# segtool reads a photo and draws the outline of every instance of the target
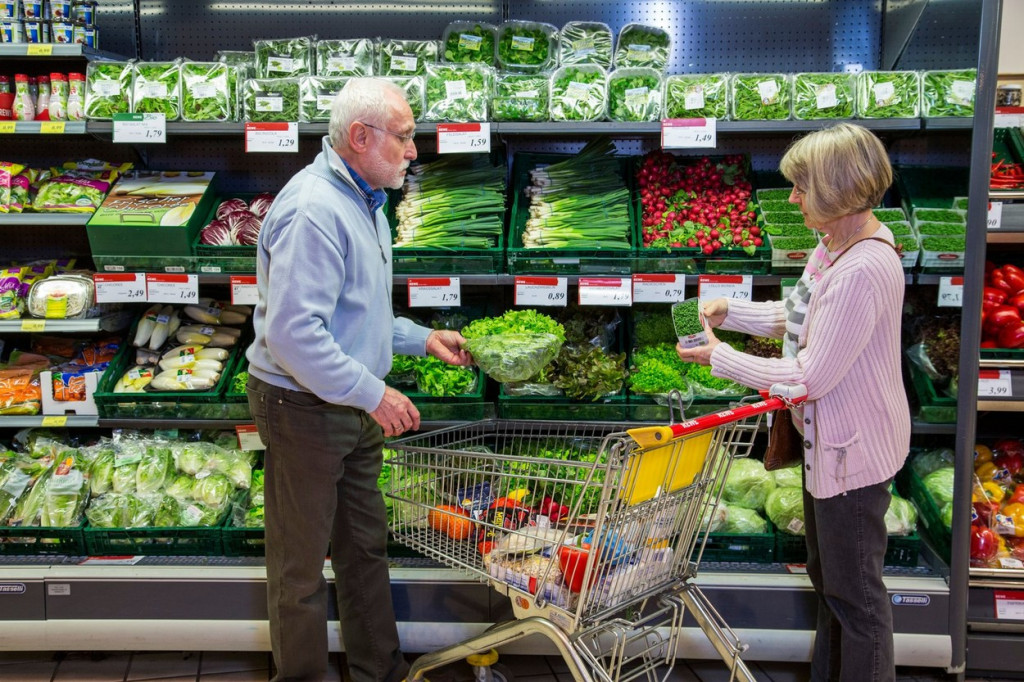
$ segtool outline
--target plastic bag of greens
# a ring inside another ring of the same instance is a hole
[[[242,116],[241,94],[245,80],[254,77],[256,73],[255,64],[255,53],[242,51],[217,51],[217,61],[224,64],[228,67],[228,98],[231,109],[230,120],[239,120]]]
[[[246,120],[257,122],[297,122],[299,118],[299,78],[269,78],[267,79],[246,79],[243,90],[244,112]]]
[[[130,62],[112,62],[90,61],[86,69],[85,117],[92,120],[111,120],[114,113],[131,113],[132,77],[132,66]]]
[[[192,489],[193,500],[213,508],[220,509],[226,507],[235,488],[231,482],[226,476],[219,474],[213,474],[197,479]]]
[[[90,488],[91,497],[97,497],[110,491],[112,487],[112,480],[115,457],[115,446],[110,441],[94,445],[94,453],[86,470]]]
[[[802,489],[803,485],[802,474],[802,467],[798,465],[777,469],[772,472],[775,481],[776,487],[792,487]]]
[[[936,503],[939,508],[941,508],[952,501],[953,493],[954,467],[942,467],[932,472],[924,477],[923,482],[924,486]]]
[[[115,460],[115,466],[113,470],[111,490],[116,494],[122,494],[133,493],[136,491],[137,481],[138,462],[118,465]]]
[[[488,102],[493,86],[494,71],[491,67],[481,64],[428,64],[426,68],[425,84],[426,90],[426,107],[424,118],[429,121],[448,121],[463,122],[488,120]]]
[[[911,468],[917,476],[923,479],[934,471],[941,468],[952,467],[954,464],[954,451],[950,448],[936,448],[934,449],[920,453],[911,459],[910,464]]]
[[[723,484],[722,500],[733,506],[754,510],[763,510],[769,494],[777,487],[772,472],[767,471],[761,461],[750,458],[741,458],[733,461],[730,471]]]
[[[610,68],[612,64],[613,48],[613,34],[611,29],[607,24],[599,22],[577,21],[572,21],[565,24],[559,33],[559,64],[563,66],[582,64],[594,64],[606,69]]]
[[[187,501],[193,499],[192,489],[195,482],[194,478],[186,474],[179,474],[170,480],[164,491],[165,493],[181,502]]]
[[[619,34],[614,55],[614,61],[616,69],[634,67],[652,67],[664,73],[670,56],[671,40],[669,33],[661,28],[635,23],[625,24]]]
[[[180,61],[171,62],[134,62],[132,73],[132,105],[131,109],[133,113],[162,113],[167,121],[175,121],[180,117],[181,83]]]
[[[857,82],[857,112],[859,117],[868,119],[883,118],[918,118],[920,110],[920,83],[918,73],[913,71],[866,71],[859,74]]]
[[[509,72],[531,73],[543,72],[557,65],[558,48],[558,30],[554,25],[538,22],[513,20],[504,22],[498,27],[497,40],[497,67]]]
[[[744,534],[763,534],[769,532],[767,520],[761,516],[758,511],[738,506],[723,504],[722,507],[726,510],[725,520],[719,529],[721,533]]]
[[[197,474],[197,478],[201,478],[208,473],[220,474],[228,478],[234,488],[247,489],[251,482],[252,466],[244,451],[220,449],[219,451],[213,452],[206,462],[202,470]]]
[[[226,121],[232,119],[234,108],[231,95],[231,80],[229,74],[229,68],[226,64],[215,62],[194,62],[186,61],[181,64],[181,119],[188,121]]]
[[[300,122],[325,122],[330,120],[331,107],[336,95],[344,86],[348,79],[347,77],[337,77],[305,76],[300,79]]]
[[[888,535],[909,535],[915,532],[917,523],[917,510],[909,501],[894,494],[885,515],[885,523]]]
[[[492,121],[547,121],[549,112],[548,101],[549,82],[547,76],[528,74],[498,74],[494,80],[493,95],[490,104]]]
[[[604,69],[595,65],[578,65],[559,68],[551,75],[549,97],[550,117],[552,121],[599,121],[605,114],[607,95],[607,75]]]
[[[476,390],[478,379],[477,371],[469,367],[452,366],[434,357],[417,358],[414,371],[417,388],[420,393],[436,397],[444,397],[461,395],[471,393]]]
[[[89,483],[82,470],[74,465],[72,458],[67,458],[56,466],[47,486],[40,516],[40,525],[47,527],[68,527],[80,525],[84,508],[89,496]]]
[[[181,508],[182,504],[180,501],[169,495],[163,495],[153,499],[159,500],[155,505],[155,512],[152,521],[153,527],[176,527],[180,525]]]
[[[220,507],[207,504],[201,501],[194,501],[190,503],[181,505],[177,525],[184,527],[208,527],[218,525],[230,511],[230,505]]]
[[[434,63],[438,61],[439,50],[437,41],[384,39],[380,43],[378,49],[378,75],[387,76],[415,76],[424,74],[428,63]]]
[[[925,71],[922,76],[922,116],[927,118],[940,117],[973,116],[977,77],[976,68],[950,71]]]
[[[412,77],[386,77],[385,80],[391,81],[403,90],[405,98],[411,109],[415,121],[419,121],[423,120],[426,99],[425,94],[425,80],[423,76],[416,76]]]
[[[747,74],[733,74],[731,81],[732,119],[737,120],[787,120],[791,117],[790,76],[786,74]]]
[[[10,525],[8,521],[11,514],[16,507],[23,494],[29,489],[35,479],[31,474],[26,471],[27,467],[18,465],[16,458],[11,458],[0,465],[0,526]]]
[[[372,40],[364,38],[360,39],[334,40],[318,40],[315,45],[316,59],[316,75],[323,77],[335,77],[374,76],[375,47]]]
[[[497,27],[483,22],[456,21],[447,25],[442,38],[442,53],[443,61],[450,63],[480,63],[489,66],[495,66],[495,47],[497,32]]]
[[[223,452],[223,448],[213,443],[202,441],[197,442],[176,442],[171,445],[172,456],[177,470],[194,477],[201,472],[210,470],[208,462],[215,454]]]
[[[838,73],[797,73],[793,79],[793,110],[794,118],[800,120],[808,120],[842,118],[853,118],[855,111],[855,78],[854,74]]]
[[[153,502],[139,497],[133,494],[123,494],[111,493],[92,500],[85,511],[85,515],[90,525],[101,528],[122,528],[145,527],[151,526],[156,511],[156,507]]]
[[[414,356],[399,354],[394,354],[392,358],[392,366],[390,371],[386,377],[386,382],[392,386],[414,386],[416,382],[415,373],[415,363],[418,357]]]
[[[803,501],[803,488],[786,487],[776,488],[770,493],[766,501],[765,510],[768,517],[779,530],[792,535],[805,535]]]
[[[736,382],[718,377],[712,375],[710,366],[688,363],[686,377],[690,385],[694,397],[715,398],[741,397],[751,393],[750,389]]]
[[[290,78],[313,74],[312,52],[313,38],[309,37],[299,37],[286,39],[259,39],[253,41],[255,56],[256,77],[261,78]]]
[[[472,354],[474,361],[488,376],[502,383],[508,382],[523,381],[533,376],[556,357],[562,345],[562,341],[553,334],[539,333],[541,334],[507,334],[483,336],[467,340],[463,348]]]
[[[707,75],[670,75],[665,79],[664,90],[664,115],[668,118],[713,118],[724,121],[729,115],[729,89],[728,76],[724,74],[711,74]]]
[[[155,441],[148,444],[144,453],[136,468],[136,482],[135,491],[140,495],[144,496],[163,491],[165,485],[173,472],[173,461],[170,447],[165,443]]]
[[[632,121],[647,122],[660,120],[662,108],[662,73],[656,69],[648,67],[614,69],[608,76],[608,100],[607,117],[613,121]]]

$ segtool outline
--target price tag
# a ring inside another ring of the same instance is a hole
[[[265,450],[266,448],[259,435],[255,425],[251,424],[249,425],[237,425],[235,428],[240,450],[246,451]]]
[[[189,304],[198,301],[198,276],[193,274],[158,274],[150,273],[146,275],[147,293],[147,298],[149,302]]]
[[[245,122],[245,149],[246,153],[263,152],[298,152],[298,124],[294,122]]]
[[[563,277],[537,277],[515,276],[514,305],[519,306],[556,306],[563,307],[567,305],[567,279]]]
[[[490,153],[491,147],[490,122],[480,122],[478,123],[445,123],[437,125],[437,154],[460,153]]]
[[[166,143],[166,116],[162,113],[113,114],[113,143]]]
[[[749,275],[700,275],[698,285],[698,297],[701,302],[721,297],[747,301],[752,300],[752,290],[753,278]]]
[[[780,284],[780,292],[782,300],[788,299],[792,294],[798,281],[798,278],[782,278]]]
[[[16,121],[0,121],[0,134],[14,134],[16,131]]]
[[[650,302],[657,303],[669,303],[683,301],[685,297],[685,274],[634,274],[632,278],[633,288],[632,299],[634,303]]]
[[[142,273],[122,273],[118,274],[104,273],[95,273],[93,277],[95,288],[96,303],[137,302],[143,302],[147,300],[147,292],[146,275]]]
[[[1021,114],[1013,113],[994,113],[994,128],[1011,128],[1020,127],[1022,122],[1022,118]]]
[[[663,149],[712,148],[717,147],[717,126],[715,118],[689,118],[685,119],[663,119],[662,124],[662,138],[661,145]]]
[[[258,301],[257,278],[254,276],[230,276],[231,292],[231,303],[238,305],[256,305]]]
[[[25,319],[21,321],[20,328],[22,332],[40,332],[45,331],[46,321],[42,319]]]
[[[41,427],[63,427],[67,425],[67,416],[60,415],[62,416],[44,416],[41,421]]]
[[[1007,398],[1012,397],[1012,383],[1010,370],[979,370],[978,397],[986,397]]]
[[[409,278],[408,283],[408,307],[458,307],[461,303],[461,296],[460,277],[450,278]]]
[[[77,565],[88,566],[93,566],[97,565],[104,566],[127,565],[135,565],[147,557],[143,555],[130,556],[126,555],[124,556],[114,556],[90,557],[82,561]]]
[[[632,306],[632,278],[580,278],[578,290],[578,305],[604,306]]]
[[[937,306],[942,307],[962,307],[963,287],[963,276],[948,276],[946,277],[940,277],[939,284]]]
[[[39,132],[42,134],[64,134],[66,125],[64,121],[41,121]]]
[[[1003,202],[989,202],[988,206],[987,229],[999,229],[1001,226]]]
[[[52,56],[53,52],[53,44],[31,44],[27,46],[26,56]]]
[[[1024,591],[1007,591],[997,590],[994,593],[995,609],[995,617],[998,619],[1015,620],[1024,620]]]

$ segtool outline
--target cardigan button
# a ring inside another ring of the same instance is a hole
[[[811,466],[809,464],[805,464],[805,470],[809,471],[811,470]]]
[[[805,418],[805,424],[811,424],[811,419],[809,418]]]
[[[804,448],[807,449],[811,449],[812,445],[811,441],[807,440],[806,439],[803,443]]]

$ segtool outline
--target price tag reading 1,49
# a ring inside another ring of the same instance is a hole
[[[663,119],[662,124],[662,141],[661,145],[663,149],[713,148],[717,147],[717,131],[716,118],[690,118],[688,119]]]
[[[940,277],[939,283],[937,307],[962,307],[963,287],[964,280],[962,276],[950,276],[948,277]]]
[[[257,281],[255,276],[230,276],[231,294],[231,303],[235,305],[256,305],[258,301]]]
[[[548,306],[565,307],[567,303],[567,279],[563,277],[541,277],[515,276],[514,305],[519,306]]]
[[[188,304],[195,303],[198,299],[198,276],[193,274],[164,274],[148,273],[146,279],[148,298],[149,302]]]
[[[753,278],[749,275],[699,275],[698,297],[701,302],[721,297],[747,301],[752,300],[752,288]]]
[[[979,370],[978,397],[1001,398],[1007,398],[1012,397],[1012,382],[1010,370]]]
[[[93,275],[96,303],[137,302],[147,302],[147,290],[146,275],[142,273],[97,273]]]
[[[491,147],[490,122],[477,122],[475,123],[445,123],[437,125],[437,154],[458,153],[490,153]]]
[[[298,152],[298,124],[294,122],[245,122],[245,149],[246,153],[259,152]]]
[[[632,279],[633,283],[633,303],[671,303],[685,300],[685,274],[634,274]]]
[[[632,306],[632,278],[579,278],[578,305],[606,306]]]
[[[449,278],[408,278],[408,307],[458,307],[461,303],[461,293],[460,280],[457,276]]]

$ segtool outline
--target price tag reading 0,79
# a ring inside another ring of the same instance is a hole
[[[685,300],[685,274],[651,274],[634,274],[632,279],[633,285],[633,303],[671,303]]]

